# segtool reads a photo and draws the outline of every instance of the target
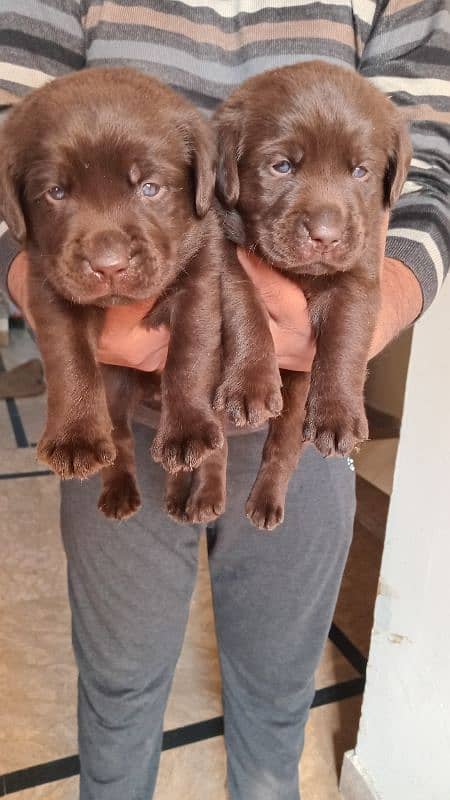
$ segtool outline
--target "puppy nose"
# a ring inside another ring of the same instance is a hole
[[[338,210],[330,208],[306,215],[304,218],[303,223],[312,241],[316,244],[320,246],[328,247],[337,245],[342,238],[343,224],[342,216]]]
[[[120,231],[108,230],[103,231],[98,231],[94,234],[84,243],[85,255],[91,269],[104,278],[119,274],[127,269],[129,264],[129,243],[126,237]]]
[[[92,270],[104,277],[123,272],[128,268],[128,258],[126,252],[121,252],[118,250],[107,250],[100,254],[90,260],[90,265]]]

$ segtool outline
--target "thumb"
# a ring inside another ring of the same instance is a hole
[[[240,248],[237,248],[237,256],[246,273],[260,294],[263,301],[271,318],[277,321],[281,316],[286,323],[291,318],[295,321],[298,317],[307,307],[306,299],[300,287],[288,278],[256,256]]]

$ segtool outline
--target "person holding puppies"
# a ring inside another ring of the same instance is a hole
[[[255,1],[164,4],[149,0],[139,5],[68,0],[60,11],[48,0],[35,2],[32,16],[18,0],[12,13],[0,7],[0,101],[5,110],[22,96],[51,78],[88,67],[128,64],[168,82],[209,113],[247,78],[264,70],[311,59],[324,59],[358,71],[399,104],[410,124],[414,156],[405,187],[392,212],[382,261],[380,309],[370,348],[371,357],[430,305],[448,268],[448,93],[449,59],[440,25],[445,11],[445,0],[415,3],[271,4]],[[274,534],[260,534],[245,517],[242,508],[256,473],[265,433],[229,437],[229,508],[209,530],[209,558],[222,671],[230,800],[299,800],[298,762],[314,686],[314,674],[329,628],[352,533],[354,510],[354,475],[345,458],[325,458],[309,446],[289,485],[284,521]],[[149,409],[140,408],[135,429],[138,473],[142,473],[143,509],[119,527],[96,512],[97,480],[62,483],[62,533],[68,561],[74,644],[79,671],[79,733],[81,768],[80,800],[148,800],[153,794],[160,755],[163,713],[183,637],[196,571],[199,527],[172,524],[161,509],[163,474],[148,456],[148,425],[153,422]],[[310,371],[316,347],[302,290],[241,248],[238,257],[266,303],[280,368],[301,372]],[[164,367],[169,330],[145,331],[140,324],[152,305],[151,297],[128,307],[109,309],[97,352],[100,361],[150,371]],[[27,256],[0,222],[0,265],[11,296],[27,315]]]

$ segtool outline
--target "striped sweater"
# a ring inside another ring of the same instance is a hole
[[[24,95],[54,77],[89,66],[127,64],[155,75],[186,95],[207,112],[245,79],[265,69],[317,57],[358,70],[402,107],[411,123],[414,157],[404,192],[392,214],[385,254],[405,263],[414,271],[422,287],[425,309],[435,296],[449,267],[450,123],[450,62],[449,45],[450,17],[447,0],[325,0],[321,2],[282,0],[121,0],[0,0],[0,107],[6,109]],[[10,262],[18,249],[0,219],[0,269],[4,279]]]

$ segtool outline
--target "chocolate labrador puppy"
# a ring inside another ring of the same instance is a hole
[[[189,102],[158,81],[131,69],[97,68],[61,78],[29,95],[11,111],[1,131],[0,208],[15,238],[27,249],[31,263],[29,293],[31,312],[48,383],[48,414],[46,428],[38,446],[38,458],[63,478],[85,478],[100,470],[104,484],[98,507],[109,517],[122,519],[137,511],[140,501],[136,479],[130,417],[134,401],[154,383],[154,376],[129,369],[101,366],[96,361],[96,344],[107,307],[152,297],[158,300],[143,324],[150,327],[166,322],[172,330],[167,360],[161,381],[161,420],[152,448],[153,456],[169,472],[166,503],[171,515],[190,522],[205,522],[222,512],[225,499],[225,448],[221,417],[211,407],[223,368],[235,381],[222,384],[223,410],[234,414],[240,424],[258,424],[281,410],[280,380],[270,335],[260,336],[257,341],[222,351],[222,319],[221,272],[226,270],[225,292],[234,296],[237,304],[226,325],[234,342],[251,322],[266,331],[263,310],[254,298],[211,206],[214,194],[216,152],[210,126]],[[250,346],[257,350],[258,374],[247,356]],[[178,472],[197,471],[188,486]]]
[[[218,192],[226,210],[224,219],[229,238],[253,251],[303,289],[317,340],[317,352],[310,375],[285,371],[282,376],[284,404],[283,415],[271,421],[260,470],[247,503],[247,514],[257,527],[271,529],[282,521],[287,484],[300,456],[303,442],[314,443],[323,456],[347,454],[369,434],[362,396],[369,351],[380,301],[380,271],[383,255],[382,224],[385,211],[399,198],[411,157],[410,141],[399,113],[392,103],[366,80],[353,71],[316,61],[269,71],[247,81],[225,102],[216,114],[219,147]]]

